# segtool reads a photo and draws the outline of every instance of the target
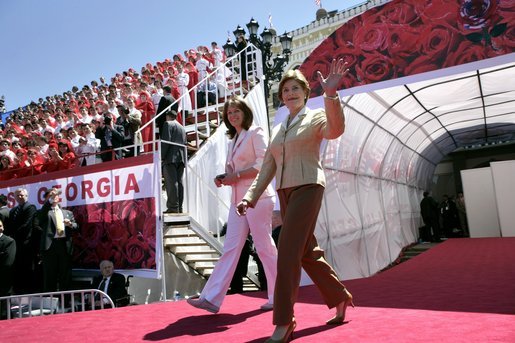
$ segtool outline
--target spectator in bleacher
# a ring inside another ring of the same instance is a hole
[[[93,118],[90,114],[90,112],[87,106],[84,105],[80,107],[79,112],[80,116],[79,121],[79,123],[90,123]]]
[[[4,225],[9,225],[4,220],[0,218],[0,276],[1,274],[0,283],[0,297],[7,296],[12,294],[13,278],[13,269],[16,253],[16,243],[14,239],[4,234]],[[7,307],[5,301],[0,301],[0,319],[7,319]],[[5,194],[0,195],[0,205],[2,201],[1,199],[5,198]]]
[[[213,64],[215,68],[219,67],[223,61],[224,55],[221,49],[218,47],[217,43],[213,41],[211,44],[211,49],[212,47],[211,54],[213,56],[214,62]]]
[[[71,127],[67,129],[67,136],[73,148],[76,149],[79,145],[79,139],[80,137],[74,127]]]
[[[106,116],[102,114],[102,113],[98,111],[96,106],[91,106],[89,109],[89,114],[91,118],[91,121],[95,120],[99,121]],[[83,123],[85,122],[83,121],[82,121]]]
[[[32,293],[35,285],[34,274],[34,263],[37,252],[37,246],[34,239],[36,235],[33,232],[33,221],[37,211],[35,205],[28,202],[28,193],[26,189],[22,188],[15,189],[15,198],[17,202],[17,206],[13,207],[9,214],[9,225],[6,229],[6,234],[15,239],[17,248],[14,269],[15,273],[14,286],[14,290],[16,294],[25,294]]]
[[[180,94],[179,111],[182,111],[183,115],[183,118],[187,118],[192,110],[192,106],[191,99],[188,93],[189,75],[185,72],[182,64],[177,64],[177,69],[178,73],[176,76],[176,80],[178,88]]]
[[[227,135],[231,140],[229,145],[224,174],[218,175],[214,180],[216,187],[231,186],[232,194],[223,253],[215,267],[198,300],[188,299],[188,304],[215,313],[219,311],[238,263],[242,249],[250,232],[252,235],[254,244],[264,268],[268,284],[268,302],[261,306],[261,310],[269,310],[273,309],[275,280],[277,275],[277,251],[271,236],[272,226],[272,212],[276,201],[272,187],[268,185],[254,207],[244,216],[239,216],[236,211],[236,205],[246,192],[254,179],[260,171],[267,146],[264,130],[260,127],[252,126],[253,120],[253,112],[242,97],[232,97],[225,102],[223,113],[223,120],[227,128]]]
[[[118,117],[115,122],[115,123],[123,128],[123,139],[122,146],[127,147],[123,156],[128,157],[134,156],[134,146],[133,148],[134,140],[134,134],[131,128],[131,125],[129,117],[129,111],[127,107],[120,103],[117,107]]]
[[[199,86],[197,90],[197,103],[199,108],[208,105],[212,105],[216,103],[217,93],[216,85],[213,79],[215,75],[210,76],[205,82],[202,82]]]
[[[17,179],[18,178],[24,177],[30,175],[31,175],[31,167],[29,162],[28,161],[27,150],[23,148],[20,148],[16,150],[16,158],[14,164],[15,171]]]
[[[199,52],[196,56],[195,66],[198,72],[198,77],[200,81],[201,81],[206,78],[208,74],[210,71],[211,64],[210,63],[205,57],[203,53]]]
[[[152,99],[150,95],[147,91],[141,91],[138,99],[136,103],[136,108],[142,113],[141,120],[141,126],[151,121],[155,114],[155,108]],[[148,125],[141,131],[141,137],[143,144],[144,151],[152,151],[152,144],[144,144],[144,143],[152,141],[154,136],[152,128],[152,125]]]
[[[167,195],[167,208],[166,213],[183,213],[183,189],[182,178],[187,159],[186,153],[183,147],[162,142],[161,147],[161,156],[163,172],[164,182]],[[173,110],[166,112],[166,120],[163,125],[160,134],[162,141],[171,142],[183,145],[187,145],[186,134],[184,127],[176,121],[176,112]]]
[[[42,136],[36,136],[35,139],[36,144],[36,148],[39,150],[39,154],[41,154],[41,156],[46,156],[48,149],[49,143],[46,137]]]
[[[49,292],[70,290],[71,281],[71,260],[73,248],[72,241],[72,231],[78,231],[78,226],[72,212],[63,208],[59,205],[61,192],[55,188],[51,188],[44,193],[45,202],[42,207],[37,213],[34,223],[34,229],[41,233],[40,249],[43,265],[44,292]]]
[[[161,81],[157,80],[155,80],[153,84],[152,97],[152,99],[155,109],[157,109],[162,96],[163,96],[163,86]]]
[[[75,124],[79,122],[79,119],[76,113],[71,110],[70,108],[66,108],[65,111],[65,119],[64,117],[65,122],[64,127],[69,128],[74,127]]]
[[[117,119],[119,115],[117,109],[117,105],[118,105],[117,101],[111,98],[111,96],[108,96],[107,103],[108,104],[107,108],[107,112],[111,113],[116,117],[113,119]],[[120,101],[119,103],[121,103]]]
[[[27,153],[27,162],[29,163],[30,167],[30,173],[28,173],[28,176],[34,175],[38,175],[42,173],[42,165],[43,167],[45,161],[43,157],[39,153],[37,149],[33,148],[28,148]]]
[[[170,113],[173,111],[176,113],[178,112],[178,104],[174,102],[177,100],[171,94],[172,90],[170,86],[163,86],[163,92],[164,94],[160,100],[158,107],[155,114],[160,116],[155,119],[156,127],[160,133],[162,129],[163,125],[166,120],[166,113]],[[168,108],[167,112],[161,113],[168,107],[173,104],[175,104],[169,108]]]
[[[126,99],[126,103],[128,111],[128,119],[130,124],[130,128],[133,136],[133,144],[135,144],[137,152],[139,152],[142,140],[141,132],[137,132],[141,126],[142,122],[142,114],[140,110],[136,108],[136,101],[137,97],[131,96]]]
[[[16,171],[13,160],[9,157],[5,155],[0,157],[0,180],[3,181],[7,181],[17,177]]]
[[[6,156],[10,158],[12,161],[15,157],[15,153],[10,149],[11,145],[11,142],[6,138],[1,138],[0,141],[0,156]]]
[[[77,158],[74,150],[72,146],[71,145],[70,141],[66,140],[60,140],[58,142],[59,158],[61,159],[60,164],[60,170],[65,170],[74,168],[77,164]]]
[[[122,151],[117,148],[122,147],[124,134],[122,126],[114,124],[110,116],[106,116],[101,122],[95,133],[96,138],[100,139],[100,151],[105,151],[100,155],[103,162],[110,161],[114,159],[120,159],[122,156]],[[116,149],[114,152],[111,150]]]
[[[62,169],[60,163],[62,159],[59,155],[59,150],[58,146],[56,142],[52,142],[48,144],[48,149],[47,154],[48,155],[44,156],[46,160],[41,169],[42,172],[51,173]]]
[[[115,84],[110,84],[108,88],[109,92],[108,95],[109,93],[110,98],[116,101],[121,101],[122,99],[120,93]]]

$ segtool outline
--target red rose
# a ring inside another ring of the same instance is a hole
[[[135,267],[139,267],[140,264],[146,259],[147,253],[149,249],[147,242],[143,241],[141,237],[134,236],[129,239],[126,245],[125,250],[125,254],[128,262],[130,266]]]
[[[403,74],[407,76],[436,70],[440,68],[440,65],[435,63],[433,59],[427,56],[420,56],[411,62],[404,70]]]
[[[397,77],[397,73],[395,69],[390,58],[384,55],[373,55],[369,54],[365,55],[365,59],[356,67],[356,71],[358,79],[363,81],[365,85],[375,82],[392,79]]]
[[[150,243],[151,242],[155,242],[156,239],[156,217],[154,216],[148,216],[144,224],[143,229],[143,235],[144,239]]]
[[[438,26],[426,27],[424,31],[420,33],[420,38],[419,42],[420,46],[420,52],[423,56],[427,56],[429,61],[441,61],[436,64],[443,64],[450,50],[455,48],[458,43],[457,34],[453,31],[444,26],[436,25]]]
[[[111,223],[111,224],[107,226],[107,232],[108,236],[112,242],[116,242],[116,244],[119,244],[124,245],[126,240],[128,240],[129,236],[128,230],[127,228],[122,221],[116,221]]]
[[[378,14],[381,19],[381,22],[388,24],[405,24],[409,25],[413,23],[419,19],[416,11],[414,6],[407,1],[399,2],[394,5],[389,5],[384,7]]]
[[[359,16],[350,20],[344,24],[331,35],[333,41],[336,49],[340,49],[346,47],[354,47],[353,39],[355,31],[362,26],[361,17]],[[324,49],[328,49],[325,46]],[[320,47],[316,48],[319,49]]]
[[[418,15],[426,25],[430,25],[437,24],[444,25],[450,27],[456,27],[456,14],[459,10],[459,6],[456,0],[442,0],[438,1],[430,0],[415,0],[414,3],[414,8]]]
[[[386,48],[387,37],[388,33],[388,28],[386,24],[382,23],[377,23],[364,26],[356,30],[354,36],[353,40],[355,47],[359,50],[366,52],[370,52],[374,51],[383,50]]]
[[[322,55],[319,54],[311,55],[301,66],[300,70],[304,75],[310,84],[311,91],[310,96],[311,97],[320,95],[324,92],[318,80],[317,71],[320,71],[324,75],[328,74],[333,57],[328,50]],[[317,52],[322,52],[322,49],[317,49]]]
[[[391,25],[388,33],[387,42],[387,49],[388,53],[391,57],[393,62],[397,68],[402,69],[414,58],[417,50],[418,41],[420,33],[412,29],[408,26],[402,25]]]
[[[483,46],[469,44],[471,43],[467,41],[463,41],[456,50],[450,53],[447,57],[445,62],[444,67],[449,67],[459,65],[484,59],[488,57],[487,52]]]
[[[105,233],[104,223],[99,222],[93,223],[91,222],[81,223],[80,229],[81,235],[81,239],[87,242],[88,247],[93,247],[100,242]]]

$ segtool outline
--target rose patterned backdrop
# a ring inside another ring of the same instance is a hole
[[[156,211],[154,198],[140,199],[100,203],[70,207],[74,214],[76,221],[81,224],[79,232],[74,237],[73,267],[83,269],[98,269],[99,262],[105,259],[113,261],[115,269],[156,269],[155,253],[156,249]]]
[[[311,97],[322,95],[322,89],[318,81],[316,71],[320,70],[325,76],[333,58],[343,58],[348,64],[349,72],[342,80],[338,89],[348,88],[439,69],[515,52],[515,0],[404,0],[391,2],[369,10],[347,22],[321,43],[305,61],[300,68],[310,83],[312,89]]]

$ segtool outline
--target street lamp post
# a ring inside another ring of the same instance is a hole
[[[249,32],[249,37],[248,41],[257,47],[262,53],[262,60],[264,80],[265,97],[267,104],[267,113],[268,111],[268,99],[273,81],[279,81],[281,78],[285,67],[289,60],[292,44],[292,36],[285,32],[285,33],[279,37],[282,48],[282,53],[273,58],[272,45],[273,38],[276,36],[275,30],[273,29],[264,28],[261,34],[258,36],[259,23],[253,18],[246,25]],[[234,55],[236,51],[235,44],[228,38],[227,42],[223,47],[226,55],[229,57]],[[245,30],[239,25],[233,32],[236,39],[241,35],[245,35]]]

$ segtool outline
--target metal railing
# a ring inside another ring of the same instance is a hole
[[[74,312],[82,312],[90,310],[97,310],[107,308],[107,304],[113,309],[115,306],[111,298],[103,291],[96,289],[84,289],[79,290],[26,294],[7,296],[0,297],[0,307],[6,311],[7,319],[31,317],[35,316],[50,315]]]

